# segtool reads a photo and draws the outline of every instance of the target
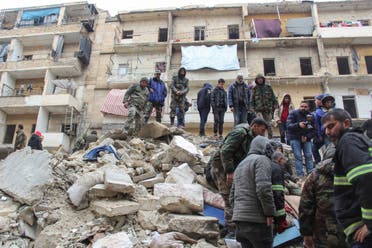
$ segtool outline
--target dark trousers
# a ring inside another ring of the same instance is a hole
[[[248,110],[245,107],[241,106],[234,106],[234,110],[233,114],[234,118],[234,126],[235,126],[241,123],[247,123],[247,114]]]
[[[243,248],[271,248],[273,244],[273,236],[272,227],[262,223],[240,222],[236,222],[236,240],[240,242]]]
[[[210,109],[206,108],[208,109],[199,109],[200,121],[199,134],[203,136],[205,135],[205,125],[207,121],[209,112],[210,112]]]
[[[287,133],[286,123],[280,123],[278,124],[279,128],[281,143],[282,143],[289,144],[289,142],[287,143],[286,140],[286,131]]]
[[[225,109],[224,109],[215,109],[213,113],[214,115],[214,126],[213,130],[214,134],[217,134],[218,131],[219,135],[222,135],[223,133],[224,116],[226,111]]]

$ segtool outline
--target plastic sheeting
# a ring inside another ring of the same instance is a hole
[[[305,18],[296,18],[288,19],[287,21],[286,28],[289,33],[291,33],[295,36],[310,36],[313,34],[314,28],[313,18],[311,17],[307,17]]]
[[[30,10],[24,11],[21,18],[21,21],[25,21],[47,16],[52,15],[59,15],[60,8],[47,8],[49,9],[44,9]]]
[[[118,154],[116,148],[111,145],[106,145],[102,146],[99,146],[92,149],[87,152],[83,157],[83,161],[96,161],[99,153],[102,151],[108,152],[109,153],[113,153],[118,160],[120,160],[120,156]]]
[[[188,70],[198,70],[204,68],[209,68],[221,71],[232,70],[239,70],[240,68],[239,62],[237,54],[237,45],[232,45],[212,46],[208,47],[204,45],[202,46],[195,46],[181,47],[182,57],[181,63],[183,68],[184,66]]]
[[[254,28],[255,38],[262,38],[279,37],[282,30],[281,29],[281,23],[279,19],[254,19],[252,20]]]
[[[105,114],[110,114],[120,116],[127,116],[128,114],[128,109],[124,107],[123,100],[126,90],[114,89],[112,89],[108,94],[105,99],[100,111]]]

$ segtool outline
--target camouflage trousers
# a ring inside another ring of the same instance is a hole
[[[156,120],[157,122],[161,122],[162,112],[163,105],[161,104],[148,101],[146,105],[145,112],[145,122],[146,124],[151,115],[153,110],[154,107],[156,111]]]
[[[272,139],[273,135],[272,127],[271,125],[272,117],[272,113],[262,112],[256,112],[256,116],[259,118],[260,118],[264,119],[267,123],[268,127],[268,138],[271,139]]]
[[[170,118],[175,118],[176,114],[177,107],[178,109],[178,117],[177,115],[178,120],[182,120],[184,118],[185,112],[185,99],[184,97],[180,98],[174,98],[173,96],[170,105]]]
[[[128,115],[127,119],[124,124],[124,131],[128,132],[131,131],[137,132],[141,129],[143,122],[143,110],[133,105],[130,105],[128,108]],[[134,129],[133,126],[133,121],[134,123]]]
[[[221,163],[221,159],[216,159],[212,161],[212,163],[211,174],[218,189],[218,190],[222,197],[224,201],[225,205],[224,211],[224,215],[227,226],[228,227],[234,227],[235,225],[232,221],[232,211],[230,202],[229,198],[230,194],[231,186],[228,185],[227,182],[225,173],[218,168],[222,168],[222,164],[218,165],[213,165],[213,163]]]

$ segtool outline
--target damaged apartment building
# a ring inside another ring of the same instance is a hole
[[[207,81],[215,85],[220,77],[226,80],[226,88],[234,82],[238,73],[242,73],[247,83],[252,83],[257,73],[263,73],[280,100],[285,92],[290,94],[297,107],[302,99],[312,101],[317,94],[326,92],[335,95],[337,106],[348,110],[355,119],[369,118],[372,104],[372,2],[368,0],[352,0],[336,2],[288,1],[281,2],[204,6],[131,11],[120,10],[116,16],[110,16],[104,11],[96,12],[88,3],[70,4],[45,8],[31,8],[3,12],[0,34],[1,55],[5,54],[5,47],[8,43],[7,62],[0,62],[1,84],[2,95],[0,99],[1,121],[0,141],[4,143],[10,142],[14,135],[14,124],[24,122],[28,135],[34,128],[46,132],[45,143],[52,142],[54,146],[74,138],[69,130],[80,130],[93,129],[102,132],[122,126],[128,111],[123,107],[122,98],[126,89],[142,77],[151,77],[155,70],[160,70],[168,88],[173,77],[181,66],[186,67],[190,85],[190,91],[187,96],[192,105],[186,116],[186,128],[190,130],[199,127],[199,117],[196,105],[197,92]],[[47,25],[34,20],[33,25],[20,26],[24,12],[58,8],[57,17],[48,16],[44,21],[55,20]],[[81,41],[84,37],[92,41],[92,52],[89,65],[77,54],[82,54]],[[170,93],[164,108],[164,123],[169,122]],[[229,109],[225,117],[226,128],[230,129],[234,123],[232,114]],[[71,85],[75,85],[72,96],[63,84]],[[64,42],[62,52],[58,52],[58,45],[62,35]],[[207,127],[212,127],[213,116],[209,115]],[[27,91],[30,82],[34,86],[31,95]],[[70,119],[72,108],[77,118]],[[24,93],[19,96],[22,84]],[[37,94],[38,84],[41,92]]]

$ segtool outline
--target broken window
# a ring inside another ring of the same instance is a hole
[[[346,75],[350,74],[350,69],[349,64],[348,57],[337,57],[337,59],[338,71],[340,75]]]
[[[197,41],[201,40],[205,40],[205,26],[197,26],[199,27],[195,27],[194,30],[195,31],[194,34],[194,40]]]
[[[275,68],[275,60],[273,59],[263,59],[264,69],[264,75],[267,76],[274,76],[276,75]]]
[[[306,96],[302,98],[304,99],[303,100],[308,102],[309,104],[310,111],[313,112],[316,110],[315,97],[313,96]]]
[[[129,64],[119,64],[118,69],[118,75],[120,76],[124,76],[128,74],[129,72]]]
[[[14,135],[15,133],[16,125],[7,125],[6,127],[6,131],[3,144],[12,144],[13,142]]]
[[[229,37],[227,38],[232,39],[239,39],[239,25],[228,25],[228,29]]]
[[[301,75],[313,75],[311,60],[311,58],[300,58]]]
[[[33,56],[34,55],[25,55],[23,59],[24,60],[29,61],[27,60],[32,60]]]
[[[348,111],[352,118],[358,118],[357,115],[356,104],[355,100],[355,96],[344,96],[342,97],[343,99],[344,108],[347,112]]]
[[[159,33],[158,42],[164,42],[168,41],[168,29],[166,28],[159,28]]]
[[[372,74],[372,56],[365,56],[365,60],[367,71],[368,74]]]
[[[155,70],[159,70],[161,73],[165,73],[166,71],[166,62],[156,62],[155,65]]]
[[[133,39],[133,30],[123,30],[122,35],[122,39]]]

